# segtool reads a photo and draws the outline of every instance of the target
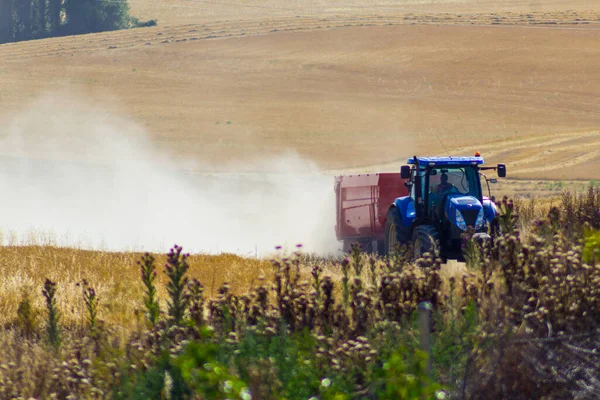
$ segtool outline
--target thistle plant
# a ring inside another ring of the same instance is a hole
[[[200,282],[196,279],[192,279],[187,283],[186,292],[187,297],[189,300],[189,307],[188,311],[190,319],[197,328],[204,325],[204,288]]]
[[[160,308],[157,296],[157,292],[155,282],[157,275],[155,265],[155,259],[150,253],[145,253],[137,263],[140,267],[141,277],[145,288],[144,297],[144,304],[146,308],[146,316],[153,327],[158,320],[160,312]]]
[[[378,268],[377,261],[376,257],[375,257],[371,255],[369,258],[368,263],[370,274],[370,282],[373,288],[377,288],[377,272]]]
[[[165,265],[165,271],[169,281],[167,284],[167,291],[170,298],[168,302],[168,314],[171,319],[171,324],[181,326],[189,304],[190,299],[185,289],[188,283],[188,279],[185,275],[189,267],[187,260],[189,254],[182,254],[182,247],[175,245],[170,251],[167,256],[167,262]]]
[[[468,268],[473,269],[481,269],[485,261],[485,246],[489,247],[484,238],[475,235],[475,230],[471,226],[466,232],[462,234],[462,251]]]
[[[47,320],[47,330],[46,328],[49,343],[57,349],[60,345],[60,329],[58,324],[60,315],[56,305],[56,284],[48,279],[46,279],[42,292],[45,299],[48,313]]]
[[[82,290],[83,299],[86,307],[89,327],[92,331],[96,326],[96,320],[98,308],[98,298],[94,289],[90,285],[85,279],[80,283],[76,285],[81,286]]]
[[[320,301],[321,287],[323,268],[320,264],[316,263],[317,264],[314,264],[311,271],[312,278],[312,286],[314,290],[316,299]]]
[[[502,200],[499,202],[498,206],[500,213],[498,220],[500,227],[502,233],[508,233],[513,234],[517,230],[517,226],[518,216],[515,210],[514,202],[505,195]]]
[[[348,307],[349,297],[349,277],[350,261],[348,257],[345,257],[341,264],[342,274],[343,276],[341,281],[342,285],[343,303],[344,307]]]
[[[350,259],[351,259],[353,268],[356,276],[360,277],[363,268],[363,264],[361,259],[362,251],[360,244],[356,243],[352,243],[351,246],[349,253]]]

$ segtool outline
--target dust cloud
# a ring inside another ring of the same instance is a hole
[[[236,173],[199,173],[212,168],[191,160],[173,160],[157,149],[142,128],[131,121],[77,95],[62,93],[44,94],[21,113],[10,118],[8,124],[0,128],[1,239],[7,245],[45,244],[112,251],[142,251],[165,252],[174,244],[182,245],[186,251],[197,253],[231,252],[247,256],[270,255],[278,244],[291,252],[299,242],[305,251],[323,254],[335,253],[340,247],[334,236],[335,217],[333,179],[321,173],[315,164],[296,155],[265,157],[239,166],[239,171],[273,171],[269,173],[244,172]],[[236,165],[229,164],[223,170],[235,170]]]

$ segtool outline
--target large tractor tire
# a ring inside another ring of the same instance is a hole
[[[406,235],[403,231],[401,224],[401,218],[396,207],[390,208],[386,217],[385,232],[385,239],[383,245],[383,251],[384,255],[390,254],[392,252],[396,250],[399,245],[404,245],[408,242]]]
[[[441,251],[440,242],[440,234],[434,226],[430,225],[419,225],[413,231],[412,239],[414,259],[420,259],[425,253],[429,253],[433,255]]]

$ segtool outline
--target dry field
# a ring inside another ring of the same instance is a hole
[[[25,295],[29,296],[38,323],[42,326],[44,319],[43,311],[45,306],[41,291],[46,277],[58,284],[57,304],[62,313],[62,320],[66,327],[74,328],[83,325],[85,321],[85,311],[81,287],[77,285],[84,279],[88,281],[96,291],[100,300],[100,318],[111,326],[133,329],[137,322],[135,316],[143,319],[143,289],[138,262],[142,253],[115,253],[69,249],[50,246],[9,246],[0,248],[0,326],[8,327],[15,323],[18,305]],[[188,275],[199,280],[205,287],[208,297],[214,297],[224,282],[228,282],[232,290],[240,294],[259,284],[260,278],[271,279],[273,270],[271,264],[267,261],[224,254],[219,256],[197,255],[189,257],[190,269]],[[159,278],[158,283],[158,297],[164,302],[167,298],[165,287],[166,277],[164,273],[165,256],[158,256],[156,265]]]
[[[250,159],[293,150],[328,170],[355,170],[394,169],[413,153],[446,154],[440,142],[452,153],[469,153],[479,149],[490,162],[507,162],[510,175],[532,186],[536,179],[600,179],[599,107],[596,100],[600,90],[597,72],[600,66],[600,9],[585,1],[504,2],[480,1],[414,1],[346,2],[212,1],[181,0],[169,2],[131,1],[134,16],[158,19],[158,27],[11,44],[0,46],[0,121],[7,122],[42,93],[69,90],[98,103],[98,112],[113,111],[142,125],[157,145],[218,169],[224,161]]]

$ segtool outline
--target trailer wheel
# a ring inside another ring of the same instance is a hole
[[[412,239],[413,243],[413,253],[414,259],[420,259],[426,252],[436,256],[439,256],[440,250],[440,237],[439,233],[435,227],[431,225],[421,225],[416,227],[413,231]]]

